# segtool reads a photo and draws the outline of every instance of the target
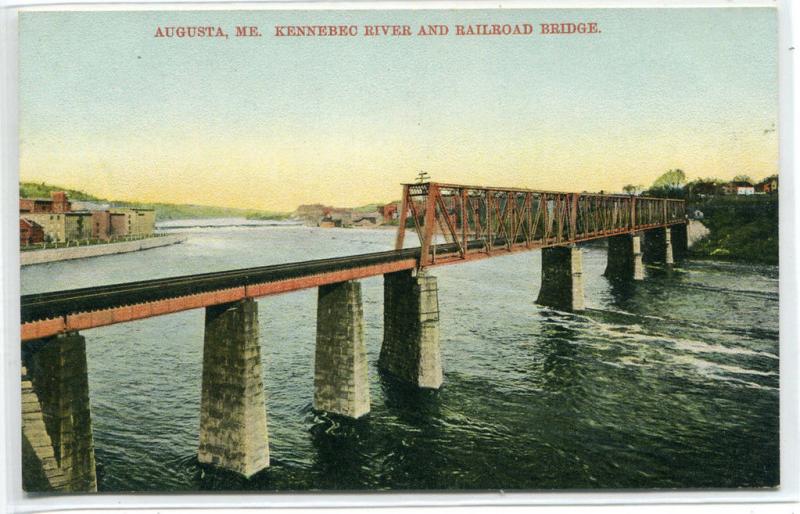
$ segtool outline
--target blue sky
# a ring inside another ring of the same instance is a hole
[[[291,211],[298,203],[321,202],[352,205],[399,198],[399,185],[423,169],[439,181],[563,190],[618,190],[627,183],[648,184],[668,168],[681,167],[690,177],[749,174],[756,178],[777,172],[777,31],[775,10],[763,8],[721,8],[713,9],[653,9],[409,11],[199,11],[29,12],[20,16],[21,179],[55,183],[112,198],[199,203]],[[596,21],[602,33],[590,35],[503,37],[384,38],[275,38],[275,24],[385,24],[546,23]],[[158,26],[220,25],[232,36],[228,39],[166,39],[153,37]],[[233,38],[235,25],[258,25],[263,38]]]

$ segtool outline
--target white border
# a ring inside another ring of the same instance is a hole
[[[0,397],[0,412],[6,413],[0,425],[0,458],[4,457],[6,465],[0,467],[0,511],[27,512],[57,509],[185,509],[283,507],[366,506],[573,505],[649,505],[647,512],[670,512],[682,504],[706,504],[690,511],[742,512],[730,504],[719,509],[711,504],[737,503],[749,511],[800,512],[788,504],[800,501],[800,465],[798,459],[798,401],[800,394],[797,377],[800,366],[798,319],[798,291],[797,230],[800,225],[800,209],[792,200],[798,197],[793,156],[799,140],[793,131],[799,115],[793,101],[798,89],[793,82],[793,68],[797,63],[799,49],[793,52],[792,24],[797,21],[790,0],[711,1],[693,0],[645,1],[603,0],[476,1],[298,2],[165,3],[143,0],[136,4],[104,3],[95,1],[54,3],[47,0],[0,1],[2,18],[0,37],[2,44],[2,80],[0,84],[2,151],[0,159],[0,235],[2,271],[0,282],[3,298],[0,322],[3,393]],[[224,493],[158,495],[103,494],[26,498],[21,491],[20,454],[20,410],[18,333],[19,291],[19,261],[16,234],[18,179],[17,10],[69,10],[262,9],[475,9],[486,8],[725,7],[777,6],[779,11],[780,180],[780,289],[781,487],[777,490],[718,491],[714,490],[546,492],[393,493],[383,494],[258,494]],[[651,506],[673,504],[669,510]],[[621,508],[599,509],[592,510],[616,512]],[[767,505],[781,501],[783,506]]]
[[[400,10],[483,9],[513,9],[530,8],[543,9],[664,8],[741,7],[772,7],[776,5],[775,0],[671,0],[667,1],[645,0],[607,0],[602,2],[593,0],[508,0],[500,2],[493,2],[486,0],[380,0],[349,1],[322,0],[318,2],[286,0],[266,3],[261,0],[219,1],[212,0],[165,2],[158,0],[142,0],[138,3],[110,2],[87,0],[72,0],[61,3],[50,0],[24,0],[20,3],[9,3],[10,7],[18,6],[22,10],[169,10],[177,8],[192,10],[378,10],[396,9]]]

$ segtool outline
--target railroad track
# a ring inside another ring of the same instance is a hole
[[[52,292],[23,295],[21,299],[21,322],[26,323],[86,311],[104,309],[190,295],[198,293],[313,275],[370,265],[394,262],[419,257],[420,248],[405,249],[274,265],[141,281]]]
[[[412,248],[290,263],[156,279],[43,293],[28,294],[21,297],[21,323],[27,323],[41,321],[73,314],[134,305],[213,291],[306,277],[350,269],[414,259],[419,263],[421,255],[421,247]],[[441,243],[433,246],[431,250],[434,255],[450,256],[459,254],[459,243]],[[468,250],[484,249],[487,243],[482,240],[472,240],[467,243]],[[497,237],[492,244],[500,253],[506,242],[505,238]],[[567,243],[554,241],[543,244],[539,241],[530,249]],[[517,236],[515,244],[525,243],[525,236]]]

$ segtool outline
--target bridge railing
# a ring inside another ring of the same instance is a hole
[[[405,184],[396,243],[396,248],[401,249],[404,244],[406,225],[413,226],[420,241],[422,266],[445,260],[476,258],[497,253],[559,245],[685,222],[685,204],[683,200],[588,193],[573,193],[503,188],[490,188],[429,182],[418,184]],[[453,250],[442,253],[438,244],[443,239]]]

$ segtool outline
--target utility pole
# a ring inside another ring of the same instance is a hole
[[[430,176],[424,170],[420,170],[420,171],[416,178],[416,183],[421,184],[425,182],[430,180]]]

